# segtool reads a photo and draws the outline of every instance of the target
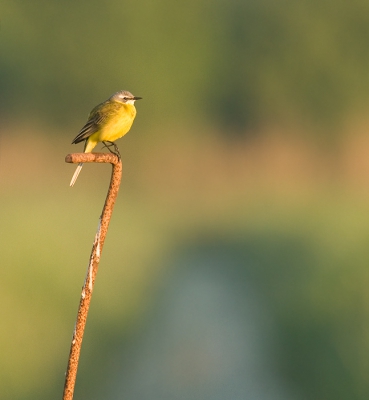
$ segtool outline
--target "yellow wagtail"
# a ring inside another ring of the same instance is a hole
[[[135,101],[141,99],[141,97],[135,97],[130,92],[121,90],[112,95],[109,99],[98,105],[90,112],[88,120],[79,133],[71,143],[74,144],[85,141],[84,153],[91,152],[96,145],[101,141],[111,152],[120,156],[119,151],[114,141],[125,135],[130,129],[136,115],[136,109],[134,105]],[[70,187],[74,185],[82,168],[83,163],[79,163],[70,183]],[[115,151],[110,150],[110,146],[114,146]]]

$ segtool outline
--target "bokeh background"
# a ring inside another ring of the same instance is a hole
[[[292,399],[367,399],[369,391],[369,117],[369,3],[365,0],[186,0],[86,1],[2,0],[0,17],[0,180],[1,261],[0,276],[0,392],[3,399],[23,400],[61,398],[68,354],[81,289],[98,220],[108,185],[110,166],[86,165],[73,189],[68,186],[74,167],[64,162],[65,154],[83,150],[70,144],[94,106],[123,88],[144,99],[137,103],[138,114],[131,132],[118,142],[123,157],[124,176],[101,261],[84,340],[76,389],[75,399]]]

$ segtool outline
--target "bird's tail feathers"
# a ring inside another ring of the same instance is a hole
[[[71,180],[70,184],[71,188],[75,183],[78,177],[83,166],[83,163],[79,163],[73,176]]]

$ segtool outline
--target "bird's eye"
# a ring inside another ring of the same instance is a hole
[[[128,98],[127,97],[123,97],[124,100],[128,100]]]

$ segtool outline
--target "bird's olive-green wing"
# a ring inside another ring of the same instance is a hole
[[[85,140],[93,134],[101,129],[104,125],[109,119],[111,117],[117,113],[121,107],[121,104],[114,102],[107,101],[98,105],[91,111],[87,121],[78,134],[71,143],[74,144],[81,142]]]

